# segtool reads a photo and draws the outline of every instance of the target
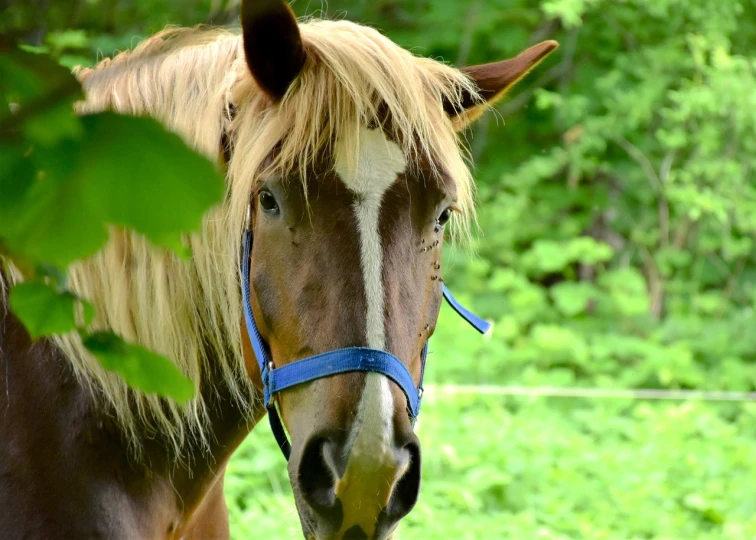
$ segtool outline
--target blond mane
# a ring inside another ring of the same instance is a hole
[[[135,49],[77,73],[86,90],[86,101],[78,106],[81,113],[112,109],[124,113],[153,115],[208,158],[219,159],[222,133],[227,132],[235,145],[227,170],[226,201],[208,214],[201,232],[190,238],[193,255],[188,263],[151,246],[141,236],[114,230],[103,252],[70,268],[70,286],[97,307],[96,328],[109,327],[126,338],[168,356],[199,387],[210,367],[219,370],[241,408],[250,410],[255,392],[245,370],[241,347],[242,310],[238,267],[241,235],[251,190],[264,174],[261,166],[278,144],[280,150],[270,167],[289,172],[303,171],[336,142],[356,156],[361,125],[379,125],[387,115],[410,162],[423,154],[441,172],[455,179],[460,213],[456,227],[464,233],[473,218],[473,183],[464,159],[465,153],[441,102],[458,103],[463,90],[474,94],[473,84],[459,71],[434,60],[416,57],[371,28],[343,21],[309,21],[299,25],[308,61],[280,104],[272,105],[256,85],[248,71],[239,34],[221,29],[169,29],[149,38]],[[143,438],[158,433],[169,438],[178,455],[188,441],[198,441],[208,448],[208,392],[183,406],[129,389],[119,376],[107,371],[85,350],[77,334],[55,338],[84,384],[111,409],[137,452]]]

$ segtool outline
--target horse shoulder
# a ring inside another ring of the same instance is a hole
[[[229,517],[223,487],[224,471],[219,476],[212,488],[208,491],[198,508],[194,511],[187,525],[180,532],[180,540],[204,540],[209,539],[225,540],[230,538]]]

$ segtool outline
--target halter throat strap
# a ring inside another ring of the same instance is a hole
[[[339,349],[299,360],[276,368],[270,358],[269,350],[258,329],[251,306],[250,276],[251,272],[251,254],[253,239],[249,214],[247,228],[243,236],[243,255],[241,269],[241,282],[245,322],[250,341],[258,363],[263,383],[265,404],[273,433],[282,452],[288,461],[292,450],[275,403],[275,394],[291,387],[325,377],[348,372],[368,372],[381,373],[393,381],[401,388],[407,399],[407,412],[413,425],[419,415],[423,391],[423,382],[428,346],[426,341],[421,353],[421,374],[417,387],[405,364],[388,352],[364,347],[354,347]],[[487,332],[491,325],[462,306],[452,295],[447,287],[443,284],[443,296],[455,311],[481,333]]]

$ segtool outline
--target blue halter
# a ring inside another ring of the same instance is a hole
[[[245,320],[251,344],[258,362],[264,388],[264,399],[273,433],[287,461],[292,450],[274,401],[275,394],[288,388],[320,378],[342,373],[359,371],[381,373],[393,380],[403,391],[407,399],[407,410],[413,425],[419,413],[423,391],[423,379],[428,346],[426,341],[421,354],[421,371],[419,383],[416,388],[413,378],[402,361],[388,352],[364,347],[353,347],[334,350],[307,358],[276,368],[270,359],[254,318],[250,300],[250,274],[253,234],[250,227],[243,235],[242,290]],[[486,333],[492,325],[469,311],[456,301],[445,285],[443,285],[443,296],[453,309],[481,333]]]

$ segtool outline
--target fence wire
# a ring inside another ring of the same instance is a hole
[[[426,396],[463,395],[546,397],[589,399],[624,399],[647,400],[686,400],[736,402],[751,402],[756,401],[756,392],[741,392],[690,390],[594,388],[580,388],[539,386],[535,387],[517,386],[435,384],[427,384],[424,390]]]

